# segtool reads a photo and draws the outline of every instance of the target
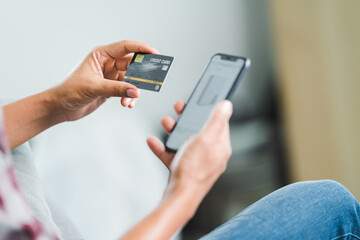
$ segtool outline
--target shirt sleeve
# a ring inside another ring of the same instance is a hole
[[[15,176],[8,147],[7,146],[3,121],[2,109],[0,107],[0,239],[20,239],[43,240],[49,240],[58,239],[56,235],[45,225],[36,219],[21,192]]]

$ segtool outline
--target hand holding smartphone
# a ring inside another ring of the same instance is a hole
[[[179,118],[175,127],[167,139],[165,145],[168,150],[173,152],[177,151],[188,138],[198,133],[202,128],[208,119],[215,106],[221,101],[226,99],[230,100],[244,74],[250,65],[250,59],[242,57],[233,56],[224,54],[215,54],[211,59],[189,99],[185,108]]]

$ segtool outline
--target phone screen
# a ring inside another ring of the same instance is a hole
[[[166,141],[166,147],[170,150],[174,151],[178,150],[183,143],[190,137],[198,133],[207,121],[215,106],[221,101],[225,99],[229,99],[242,75],[241,72],[246,69],[249,64],[249,60],[245,58],[232,56],[221,54],[217,54],[213,56],[205,70],[192,94],[185,108],[180,116],[174,129]]]

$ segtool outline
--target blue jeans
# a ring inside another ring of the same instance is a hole
[[[253,204],[247,208],[234,218],[222,225],[203,237],[201,240],[236,239],[325,239],[341,240],[339,239],[356,239],[360,240],[360,205],[351,193],[343,186],[335,181],[327,180],[320,181],[311,181],[292,184],[282,188],[272,193]]]

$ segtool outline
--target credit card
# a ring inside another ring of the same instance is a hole
[[[132,84],[141,89],[149,90],[159,92],[164,82],[166,76],[169,70],[174,58],[169,56],[145,53],[135,53],[127,70],[123,79],[123,81]]]

